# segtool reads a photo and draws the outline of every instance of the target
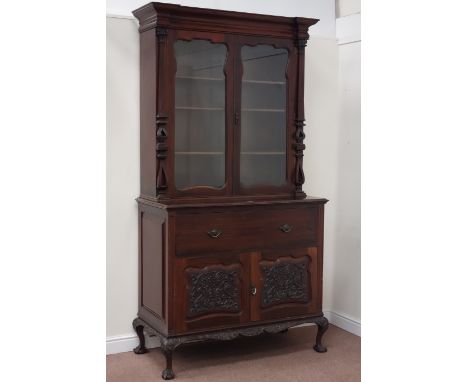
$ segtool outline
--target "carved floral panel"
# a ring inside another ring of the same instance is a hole
[[[187,312],[188,317],[196,316],[207,313],[220,312],[238,312],[240,309],[240,290],[239,285],[240,271],[239,266],[233,267],[212,266],[201,269],[187,269],[187,275],[188,279],[187,290],[188,307]]]
[[[262,307],[281,303],[292,302],[303,302],[305,303],[309,301],[309,291],[310,285],[308,269],[309,265],[309,258],[306,256],[301,259],[281,260],[273,262],[263,262],[261,268],[263,275],[262,302]]]

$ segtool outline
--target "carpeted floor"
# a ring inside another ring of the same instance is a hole
[[[176,381],[205,382],[302,382],[349,382],[360,381],[360,338],[330,324],[330,327],[324,336],[323,342],[328,348],[328,352],[319,354],[312,349],[316,331],[316,326],[293,328],[283,334],[266,335],[250,338],[240,338],[232,341],[188,344],[179,346],[173,356],[173,366]],[[149,353],[137,355],[132,352],[123,353],[107,356],[107,382],[153,382],[161,380],[161,373],[165,365],[164,358],[159,349],[151,349]]]

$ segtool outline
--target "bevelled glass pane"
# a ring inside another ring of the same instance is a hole
[[[206,186],[220,188],[225,185],[225,85],[224,64],[226,59],[227,49],[224,44],[215,44],[204,40],[182,41],[178,40],[174,45],[177,68],[175,84],[175,184],[177,189],[185,189],[197,186]]]
[[[280,186],[286,184],[286,98],[287,94],[286,73],[288,58],[288,53],[286,49],[278,49],[268,45],[259,45],[255,46],[243,46],[241,50],[243,72],[241,94],[241,121],[240,178],[241,185],[245,187],[258,186]]]

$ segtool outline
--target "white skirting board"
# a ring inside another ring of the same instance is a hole
[[[131,351],[137,346],[139,342],[138,338],[134,332],[126,335],[112,336],[106,338],[106,353],[107,355]],[[329,311],[325,311],[324,314],[330,323],[357,336],[361,336],[361,325],[360,323],[337,313]],[[159,341],[156,337],[146,338],[146,346],[149,348],[159,347]],[[315,324],[305,324],[300,326],[313,325]],[[326,333],[324,338],[326,339]]]
[[[107,337],[106,342],[106,353],[107,355],[125,352],[132,351],[139,343],[138,338],[135,333],[131,333],[126,335],[113,336]],[[159,347],[159,339],[156,337],[151,337],[145,336],[145,344],[147,348],[152,348]]]
[[[325,317],[329,320],[330,323],[336,326],[357,336],[361,336],[361,323],[357,321],[335,312],[329,311],[324,312]]]

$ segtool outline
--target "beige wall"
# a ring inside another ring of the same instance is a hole
[[[339,314],[360,322],[361,295],[360,280],[361,257],[360,232],[360,99],[360,13],[354,13],[337,19],[338,57],[338,96],[337,100],[338,114],[337,134],[338,154],[337,158],[338,174],[336,182],[337,191],[335,197],[337,218],[331,240],[334,244],[334,249],[330,255],[331,268],[327,274],[330,278],[330,309]],[[359,6],[353,9],[359,12]],[[350,4],[345,1],[341,3]]]
[[[337,180],[337,214],[339,218],[336,223],[334,239],[336,243],[333,269],[330,275],[334,290],[331,305],[332,310],[354,319],[360,321],[361,296],[360,279],[361,260],[360,220],[361,200],[360,173],[360,128],[361,124],[360,111],[360,42],[340,45],[338,51],[339,62],[338,83],[338,130],[339,142],[338,158],[339,176]]]
[[[332,311],[360,323],[360,74],[359,62],[355,44],[345,45],[338,47],[335,41],[311,39],[306,56],[305,98],[306,120],[306,134],[305,169],[306,181],[304,189],[310,195],[327,197],[329,201],[326,206],[325,222],[324,297],[324,311]]]
[[[337,102],[337,88],[338,52],[336,41],[332,40],[311,39],[308,44],[306,50],[305,83],[305,112],[306,122],[305,131],[306,137],[305,141],[306,147],[304,154],[304,166],[305,178],[304,191],[310,196],[317,196],[329,199],[325,209],[324,260],[324,287],[323,310],[328,311],[331,307],[333,288],[331,274],[333,267],[333,256],[335,249],[335,242],[334,238],[336,222],[336,185],[338,174],[338,164],[337,159],[338,155]]]
[[[107,336],[132,333],[131,321],[135,318],[137,309],[137,206],[135,199],[139,194],[139,47],[139,38],[136,21],[127,19],[107,18],[107,158],[107,212],[106,226],[107,262],[106,288],[107,298]]]
[[[347,193],[354,184],[359,184],[359,168],[349,162],[349,158],[359,155],[359,145],[345,143],[351,138],[356,143],[356,128],[344,132],[340,124],[338,97],[339,50],[335,39],[312,36],[306,48],[305,108],[306,112],[306,148],[304,161],[306,180],[304,188],[309,195],[322,196],[331,200],[326,206],[324,284],[324,311],[331,311],[359,320],[360,300],[358,252],[355,242],[359,234],[359,190],[353,187],[351,196]],[[107,336],[133,334],[131,323],[137,312],[137,211],[135,199],[139,192],[139,149],[138,38],[137,25],[134,20],[108,17],[107,22],[107,270]],[[348,251],[349,245],[355,245],[352,254]]]
[[[361,7],[360,0],[335,0],[336,13],[336,17],[342,17],[357,13],[360,13],[361,9]]]

